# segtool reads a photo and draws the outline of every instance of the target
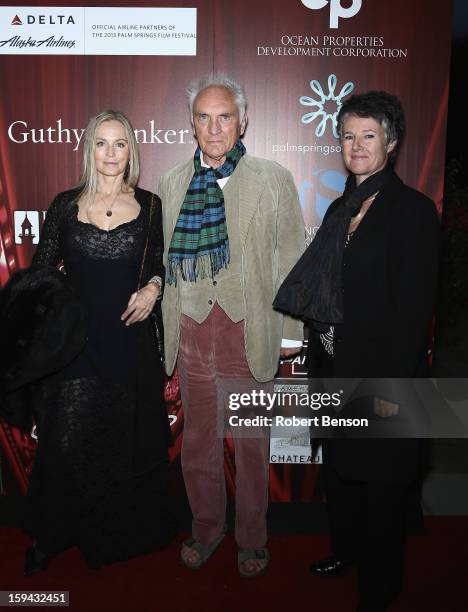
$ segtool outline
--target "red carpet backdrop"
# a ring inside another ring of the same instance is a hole
[[[138,1],[138,7],[123,11],[107,7],[125,7],[129,2],[103,2],[93,9],[83,2],[54,2],[54,9],[41,2],[0,7],[0,281],[3,285],[15,271],[28,265],[38,241],[46,209],[56,193],[74,185],[78,182],[82,132],[90,116],[109,106],[128,114],[137,132],[142,161],[141,187],[156,191],[160,175],[180,160],[191,157],[195,147],[186,106],[185,89],[192,78],[222,70],[245,84],[249,102],[249,124],[244,141],[249,152],[254,155],[278,161],[292,171],[299,191],[307,235],[311,240],[330,202],[341,193],[345,179],[336,132],[335,117],[343,100],[352,93],[381,88],[400,96],[407,114],[407,136],[400,154],[398,171],[405,181],[430,196],[442,207],[443,178],[451,23],[451,3],[438,0],[255,0],[188,0],[184,2],[165,0],[163,13],[154,2]],[[273,500],[309,499],[313,492],[314,466],[272,466],[271,495]],[[30,439],[2,426],[0,439],[20,490],[24,490],[32,454]],[[178,454],[183,418],[175,381],[169,382],[167,392],[176,440],[173,458]],[[229,442],[226,447],[226,468],[232,488],[233,461]],[[303,368],[299,357],[292,367],[292,375],[300,375]],[[294,464],[298,459],[285,453],[282,460]]]

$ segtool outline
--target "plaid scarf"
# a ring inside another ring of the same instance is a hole
[[[245,151],[244,145],[239,139],[234,147],[226,155],[226,159],[222,166],[215,169],[201,166],[200,155],[201,151],[198,146],[194,156],[194,173],[185,196],[174,231],[169,249],[166,276],[167,283],[176,285],[179,270],[183,280],[192,282],[209,277],[213,278],[222,268],[226,268],[230,260],[229,241],[227,231],[223,191],[217,183],[218,179],[228,177],[232,174]]]

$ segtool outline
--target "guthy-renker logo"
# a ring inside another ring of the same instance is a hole
[[[338,28],[338,21],[340,17],[345,18],[349,18],[355,16],[360,11],[362,4],[362,0],[352,0],[352,4],[348,8],[342,6],[341,0],[330,0],[330,28]],[[315,10],[324,8],[329,2],[329,0],[301,0],[302,4],[310,9]]]

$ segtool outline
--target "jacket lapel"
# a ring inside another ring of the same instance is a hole
[[[261,177],[251,166],[248,158],[244,157],[239,164],[232,178],[238,180],[239,196],[239,233],[241,245],[244,245],[247,237],[250,224],[255,213],[258,207],[261,195],[266,186],[266,182]]]
[[[180,174],[175,177],[176,182],[173,187],[173,195],[169,196],[171,201],[175,203],[170,212],[170,216],[168,230],[168,244],[170,243],[179,214],[189,185],[194,172],[193,167],[193,160],[190,160],[182,169]]]
[[[375,235],[381,233],[383,228],[387,228],[391,223],[393,212],[393,205],[403,184],[401,180],[398,176],[394,175],[389,180],[387,184],[383,187],[373,203],[368,210],[355,232],[355,239],[351,239],[348,246],[345,251],[345,256],[347,260],[352,257],[352,253],[369,240],[374,245]]]

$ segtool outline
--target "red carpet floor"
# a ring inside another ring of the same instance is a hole
[[[166,551],[94,571],[87,569],[78,550],[72,549],[50,563],[48,571],[28,578],[22,576],[24,550],[30,541],[18,529],[0,528],[0,590],[68,590],[70,594],[70,607],[72,611],[149,612],[297,612],[354,612],[357,599],[354,571],[343,577],[327,581],[308,577],[307,570],[309,562],[329,553],[328,537],[308,535],[272,536],[270,540],[272,559],[267,573],[255,579],[241,579],[237,574],[235,544],[232,534],[228,535],[220,548],[205,567],[197,571],[188,570],[177,560],[182,535]],[[468,612],[468,517],[427,518],[427,536],[410,538],[407,556],[406,591],[392,608],[392,612]]]

